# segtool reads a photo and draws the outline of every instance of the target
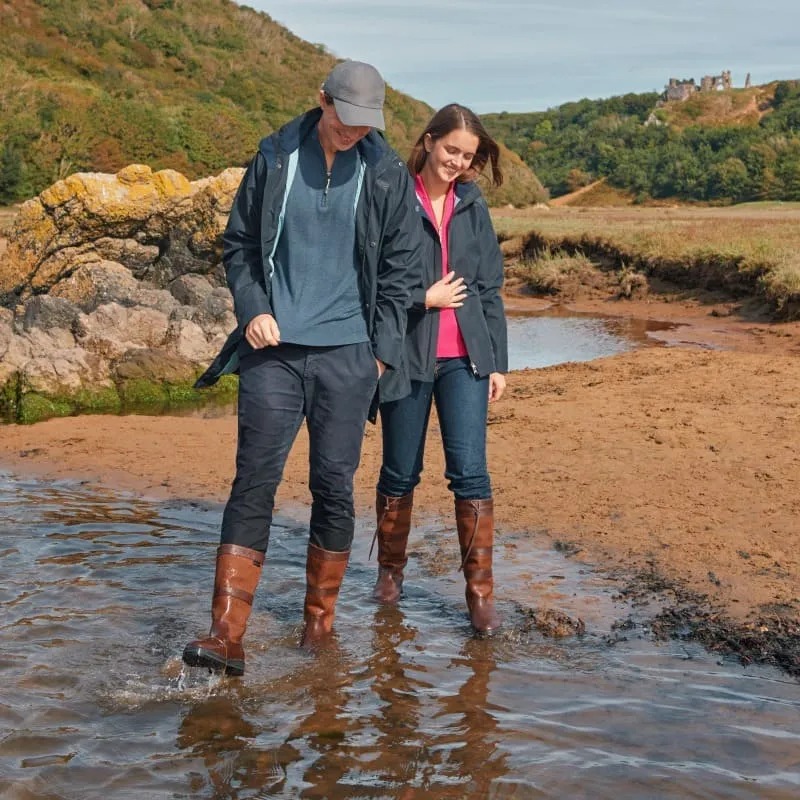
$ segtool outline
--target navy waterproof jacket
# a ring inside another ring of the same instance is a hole
[[[408,375],[403,356],[403,346],[410,292],[421,285],[420,247],[422,228],[412,181],[404,163],[377,132],[371,131],[357,146],[361,162],[358,196],[355,211],[357,252],[361,267],[359,277],[362,300],[373,354],[388,367],[380,384],[380,400],[398,399],[409,392]],[[321,109],[311,110],[262,141],[240,184],[223,238],[223,262],[234,303],[237,326],[207,371],[197,381],[198,388],[214,384],[221,375],[238,371],[239,355],[246,346],[243,334],[249,322],[259,314],[272,314],[270,285],[274,269],[273,258],[282,227],[287,195],[296,166],[298,146],[320,120]]]
[[[475,182],[457,183],[455,207],[448,229],[448,247],[449,269],[464,279],[467,292],[462,308],[455,309],[458,324],[466,345],[473,373],[478,377],[484,377],[494,372],[506,373],[508,369],[507,329],[501,290],[504,278],[504,261],[485,199]],[[410,293],[405,353],[408,374],[412,380],[431,382],[434,378],[439,324],[439,309],[425,307],[426,288],[442,278],[442,253],[439,234],[418,200],[416,210],[423,222],[424,233],[422,239],[423,281]],[[382,402],[395,393],[387,391],[387,396],[381,395]],[[387,390],[394,377],[387,376]]]

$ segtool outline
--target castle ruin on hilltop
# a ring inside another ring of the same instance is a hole
[[[728,91],[733,88],[731,70],[725,70],[719,75],[703,75],[699,87],[693,78],[688,80],[679,80],[671,77],[668,84],[665,88],[665,101],[685,101],[698,92]],[[744,88],[750,88],[751,84],[750,74],[748,73]]]

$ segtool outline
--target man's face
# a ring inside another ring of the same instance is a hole
[[[319,123],[320,132],[325,143],[336,151],[345,151],[350,149],[354,146],[370,132],[371,128],[367,126],[349,126],[342,123],[337,114],[333,103],[326,103],[324,92],[320,91],[320,104],[322,111],[322,116]]]

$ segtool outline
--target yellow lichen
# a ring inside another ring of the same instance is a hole
[[[152,179],[152,170],[149,166],[140,164],[131,164],[118,172],[115,176],[118,181],[123,184],[128,184],[149,183]]]

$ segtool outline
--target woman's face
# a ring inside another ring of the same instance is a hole
[[[429,170],[433,176],[445,183],[450,183],[463,175],[470,169],[479,144],[479,139],[475,134],[463,129],[457,129],[438,139],[433,139],[427,134],[424,143],[427,154],[424,169]]]

